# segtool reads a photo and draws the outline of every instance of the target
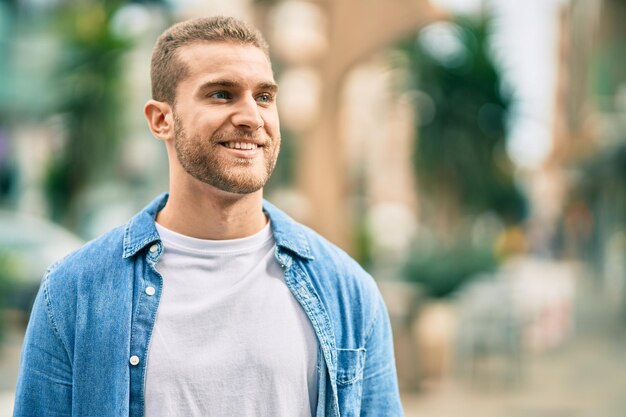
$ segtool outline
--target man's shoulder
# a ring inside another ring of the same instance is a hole
[[[291,235],[287,237],[280,237],[284,244],[283,250],[287,249],[296,253],[290,257],[296,260],[295,275],[308,281],[314,288],[331,320],[337,345],[345,347],[363,346],[383,306],[382,296],[373,277],[367,272],[345,251],[312,229],[289,218],[283,218],[279,221],[288,221],[289,225],[277,225],[283,234],[287,229]]]
[[[336,293],[338,297],[345,296],[344,301],[369,299],[373,302],[379,295],[378,287],[373,277],[353,258],[345,251],[315,231],[306,226],[302,225],[305,234],[310,245],[313,258],[307,265],[307,269],[310,273],[312,279],[319,280],[318,285]]]
[[[121,260],[123,255],[124,225],[115,228],[88,242],[81,247],[65,256],[50,267],[47,273],[48,278],[58,279],[61,277],[76,277],[88,273],[96,274],[101,271],[110,268],[112,263],[117,260]]]
[[[341,288],[352,292],[356,291],[374,294],[378,293],[377,287],[371,275],[361,267],[359,263],[350,256],[347,252],[330,241],[311,228],[296,221],[280,210],[266,203],[265,208],[270,215],[271,221],[279,223],[273,225],[277,245],[296,253],[303,261],[302,265],[312,280],[320,286],[335,290]]]
[[[313,257],[316,261],[326,264],[332,265],[334,269],[347,270],[356,275],[370,276],[361,266],[357,261],[344,250],[308,226],[300,224],[310,246]]]
[[[264,201],[264,209],[269,215],[272,225],[273,232],[277,245],[288,249],[303,258],[313,261],[328,262],[356,268],[360,272],[365,273],[356,261],[342,249],[311,228],[293,219],[287,214],[269,202]]]
[[[133,216],[128,222],[113,229],[88,242],[84,245],[50,267],[47,274],[49,277],[68,276],[79,277],[85,275],[101,276],[116,272],[123,264],[125,259],[136,253],[148,243],[158,238],[154,224],[154,218],[158,209],[162,207],[167,199],[167,193],[158,196],[143,209]]]

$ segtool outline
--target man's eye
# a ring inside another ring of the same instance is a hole
[[[209,98],[220,99],[229,99],[230,97],[230,95],[226,92],[222,91],[218,91],[218,92],[211,93],[209,96]]]
[[[257,102],[258,101],[262,103],[270,103],[273,101],[273,97],[271,94],[267,93],[262,93],[264,94],[260,94],[257,98]]]

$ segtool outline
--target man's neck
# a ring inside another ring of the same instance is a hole
[[[262,190],[251,194],[243,195],[228,193],[205,184],[194,191],[184,191],[171,186],[169,198],[166,205],[157,215],[157,222],[161,225],[178,233],[195,238],[215,240],[235,239],[253,235],[262,229],[266,225],[267,220],[262,210]]]

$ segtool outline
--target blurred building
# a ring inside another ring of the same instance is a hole
[[[378,150],[380,166],[368,165],[377,172],[377,181],[382,181],[403,195],[410,191],[388,171],[384,159],[392,159],[407,148],[388,141],[407,136],[406,123],[390,120],[388,92],[372,91],[386,83],[375,72],[368,73],[366,69],[354,75],[360,63],[373,68],[367,61],[372,55],[401,38],[416,32],[420,27],[442,16],[426,1],[371,1],[365,3],[351,0],[333,1],[290,1],[278,2],[272,14],[271,43],[285,70],[281,71],[281,101],[284,126],[293,130],[297,137],[297,190],[302,193],[306,217],[301,219],[347,250],[352,251],[355,221],[351,214],[357,212],[351,197],[359,186],[358,181],[373,181],[372,174],[358,180],[354,172],[355,160],[363,161],[365,150]],[[400,165],[409,163],[411,154],[403,154],[405,159]],[[356,84],[349,83],[360,77]]]
[[[626,2],[613,0],[579,1],[574,0],[564,5],[560,18],[558,85],[555,104],[554,149],[545,169],[560,185],[567,197],[563,199],[557,222],[561,229],[561,250],[565,256],[587,260],[594,270],[597,284],[604,289],[609,300],[622,310],[623,316],[626,320],[626,307],[624,303],[626,291],[626,171],[626,54],[624,50],[626,39],[626,28],[623,23],[626,16]]]

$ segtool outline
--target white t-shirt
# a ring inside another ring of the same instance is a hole
[[[314,416],[317,399],[317,360],[318,344],[310,321],[286,285],[283,272],[275,257],[275,244],[269,225],[253,236],[233,240],[211,241],[193,238],[176,233],[156,224],[165,249],[156,267],[163,278],[163,288],[149,349],[145,391],[145,417],[231,417],[285,417]]]

